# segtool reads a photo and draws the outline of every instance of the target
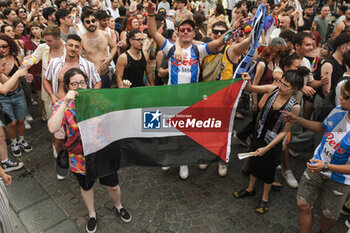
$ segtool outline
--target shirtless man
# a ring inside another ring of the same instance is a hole
[[[88,84],[89,88],[101,88],[101,81],[97,71],[93,64],[85,59],[79,56],[81,49],[81,38],[77,35],[72,34],[68,35],[67,42],[65,45],[66,51],[66,55],[52,59],[49,64],[47,68],[43,82],[44,87],[47,92],[50,93],[52,105],[65,96],[63,75],[64,76],[65,72],[72,68],[79,68],[88,75],[89,80]],[[54,133],[54,137],[56,149],[56,151],[60,151],[64,142],[65,134],[63,128],[59,131]],[[62,180],[67,177],[57,174],[57,179]]]
[[[111,80],[108,75],[109,69],[109,65],[113,58],[116,54],[117,50],[116,42],[112,40],[112,39],[106,31],[97,30],[97,24],[96,19],[93,12],[89,11],[84,11],[81,16],[83,24],[87,31],[82,36],[82,47],[85,53],[86,58],[94,64],[98,71],[101,77],[102,84],[102,88],[109,88],[111,84]],[[108,47],[109,46],[110,51],[108,54]]]
[[[111,37],[113,41],[116,41],[116,33],[108,27],[109,16],[106,11],[102,10],[98,10],[95,15],[97,19],[98,25],[98,29],[104,31],[108,32],[108,33]]]

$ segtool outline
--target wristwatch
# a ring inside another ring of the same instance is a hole
[[[329,170],[328,163],[326,162],[324,162],[324,169],[323,167],[322,172],[328,172]]]

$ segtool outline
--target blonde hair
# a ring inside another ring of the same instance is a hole
[[[55,39],[56,37],[56,39],[60,37],[61,33],[60,29],[59,27],[55,25],[56,26],[48,26],[44,29],[42,33],[44,35],[42,36],[52,35]]]

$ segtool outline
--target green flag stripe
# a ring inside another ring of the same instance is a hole
[[[204,95],[208,96],[242,79],[230,79],[232,80],[227,80],[208,82],[162,86],[130,88],[126,89],[109,89],[87,90],[78,90],[79,95],[75,101],[78,122],[114,111],[139,108],[160,107],[189,106],[203,99]]]

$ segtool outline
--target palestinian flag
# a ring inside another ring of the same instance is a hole
[[[130,166],[173,166],[209,163],[221,159],[228,162],[230,153],[231,137],[236,106],[241,92],[244,87],[242,79],[233,79],[220,81],[152,87],[143,87],[123,89],[78,90],[79,94],[75,102],[78,123],[81,135],[87,166],[87,175],[89,180],[107,175],[123,167]]]

